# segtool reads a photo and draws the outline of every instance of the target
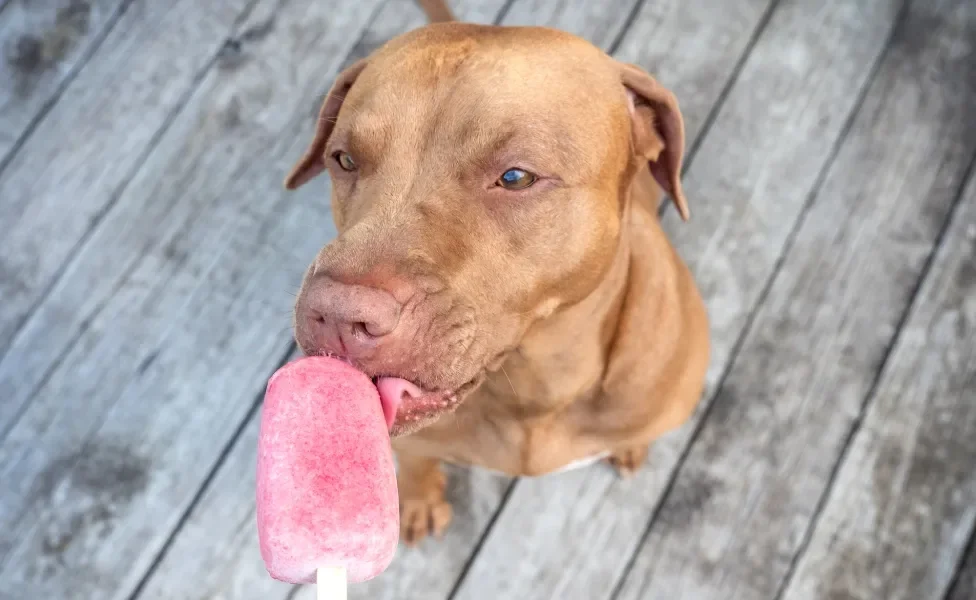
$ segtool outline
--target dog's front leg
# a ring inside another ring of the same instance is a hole
[[[450,504],[445,500],[446,478],[437,459],[405,453],[401,450],[397,452],[399,467],[397,478],[400,502],[401,538],[406,544],[413,546],[429,535],[441,536],[452,519],[452,510]]]

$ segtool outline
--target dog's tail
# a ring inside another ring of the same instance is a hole
[[[448,5],[447,0],[416,0],[431,23],[455,21],[456,20]]]

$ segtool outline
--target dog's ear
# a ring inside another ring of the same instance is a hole
[[[294,190],[323,172],[326,168],[324,152],[326,144],[334,128],[339,111],[346,95],[359,75],[368,63],[363,59],[355,63],[339,74],[328,94],[320,110],[314,138],[304,154],[285,179],[284,184],[287,189]]]
[[[675,96],[644,71],[635,65],[620,63],[622,81],[627,90],[630,104],[634,150],[637,155],[648,160],[650,170],[656,181],[670,196],[682,219],[688,221],[689,209],[681,185],[681,172],[685,139],[683,119]]]

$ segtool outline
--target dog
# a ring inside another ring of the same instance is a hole
[[[657,215],[662,189],[685,221],[690,213],[680,180],[684,141],[683,119],[675,96],[638,67],[619,62],[583,39],[548,28],[488,26],[458,23],[441,0],[424,0],[420,3],[433,23],[393,39],[340,74],[322,106],[311,144],[284,181],[291,190],[328,171],[332,182],[331,209],[339,236],[320,251],[306,272],[294,308],[295,339],[304,353],[340,356],[372,377],[381,397],[398,463],[402,539],[411,546],[429,535],[441,535],[451,520],[441,462],[483,467],[514,476],[536,476],[604,459],[626,477],[644,463],[651,442],[689,419],[701,397],[709,358],[709,330],[706,310],[692,276],[662,231]]]

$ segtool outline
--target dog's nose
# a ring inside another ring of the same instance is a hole
[[[380,339],[393,333],[396,329],[400,318],[401,306],[391,294],[383,290],[362,285],[346,284],[324,276],[319,276],[308,282],[296,306],[296,334],[300,345],[307,351],[336,354],[351,358],[356,358],[374,348]]]

